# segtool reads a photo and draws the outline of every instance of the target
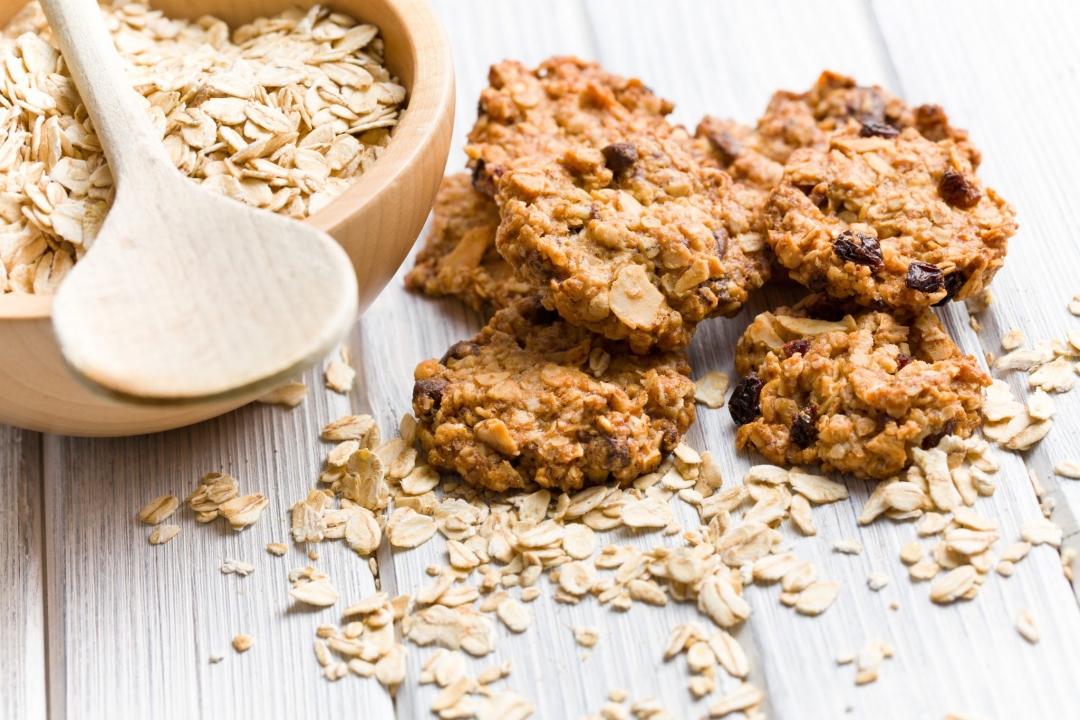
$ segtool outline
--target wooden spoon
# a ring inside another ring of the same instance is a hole
[[[208,399],[262,387],[271,387],[315,362],[344,337],[357,316],[357,280],[347,255],[332,238],[308,225],[204,191],[175,169],[126,74],[94,0],[42,0],[42,5],[105,153],[116,184],[116,198],[90,253],[80,260],[57,292],[52,311],[53,325],[66,361],[80,375],[95,386],[128,399],[158,402]]]

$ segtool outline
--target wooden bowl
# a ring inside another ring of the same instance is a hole
[[[361,312],[368,307],[400,266],[423,226],[441,178],[449,150],[454,114],[453,64],[449,44],[434,13],[424,0],[331,0],[322,4],[378,26],[385,41],[387,69],[407,88],[407,111],[380,159],[338,198],[306,220],[333,236],[350,254],[359,282]],[[90,391],[70,375],[60,353],[50,322],[51,295],[0,294],[0,422],[38,431],[73,435],[114,436],[155,432],[198,422],[225,413],[254,399],[256,394],[205,404],[163,405],[127,404]],[[205,14],[215,15],[234,27],[255,18],[274,14],[296,5],[310,7],[314,0],[152,0],[151,4],[172,17],[196,18]],[[25,4],[25,0],[0,0],[0,25],[5,23]]]

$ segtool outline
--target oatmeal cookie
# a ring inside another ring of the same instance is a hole
[[[522,487],[530,481],[568,491],[608,481],[626,482],[655,469],[694,421],[693,385],[684,353],[630,354],[625,344],[606,340],[585,329],[572,326],[534,299],[521,300],[498,313],[472,341],[455,343],[441,360],[428,360],[416,367],[413,403],[421,441],[429,462],[442,471],[459,473],[467,482],[497,491]]]
[[[673,136],[640,135],[599,149],[577,146],[546,162],[534,158],[510,164],[503,176],[497,198],[502,218],[496,241],[499,251],[521,276],[540,288],[544,302],[573,324],[586,327],[610,339],[627,340],[634,352],[680,349],[687,345],[698,322],[708,317],[735,314],[753,290],[764,284],[769,270],[752,195],[741,190],[724,171],[699,165]]]
[[[1017,230],[1014,209],[993,190],[982,185],[969,162],[952,141],[931,142],[910,127],[895,137],[863,137],[848,131],[831,136],[828,152],[805,148],[791,155],[782,182],[770,199],[763,216],[770,246],[791,278],[817,292],[823,291],[837,298],[851,298],[868,307],[912,310],[979,295],[1003,264],[1008,240]]]
[[[536,295],[536,289],[515,278],[512,267],[495,250],[495,234],[500,221],[496,202],[473,189],[469,173],[458,173],[444,178],[435,200],[432,224],[425,246],[417,255],[414,268],[404,277],[407,288],[435,296],[454,295],[477,311],[486,310],[496,311],[523,297]]]
[[[570,57],[552,57],[532,71],[519,62],[507,61],[492,66],[489,73],[490,86],[482,91],[478,107],[478,118],[469,135],[466,150],[476,189],[493,198],[499,182],[509,163],[517,158],[536,156],[549,158],[560,154],[570,146],[582,144],[600,148],[637,133],[667,133],[671,130],[664,118],[675,106],[654,94],[640,80],[624,78],[610,74],[597,64]]]
[[[845,129],[851,129],[866,137],[891,137],[908,128],[913,128],[930,141],[952,140],[975,169],[980,161],[980,152],[969,143],[967,131],[951,125],[943,109],[939,106],[926,104],[913,108],[878,86],[859,86],[854,79],[825,70],[810,90],[804,93],[780,91],[774,94],[765,113],[759,120],[753,133],[742,140],[750,148],[781,164],[786,163],[791,153],[800,148],[827,149],[830,134]]]
[[[980,423],[982,389],[992,382],[973,356],[963,355],[928,309],[909,317],[869,311],[832,320],[817,319],[824,297],[812,295],[794,308],[759,315],[740,339],[736,351],[736,369],[743,377],[728,404],[737,426],[736,447],[755,448],[774,464],[821,464],[825,472],[843,471],[861,478],[887,479],[911,463],[912,448],[930,449],[946,435],[969,436]]]

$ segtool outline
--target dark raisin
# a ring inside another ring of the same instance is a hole
[[[803,339],[786,342],[783,346],[782,350],[787,358],[789,358],[796,354],[800,354],[805,355],[811,346],[809,340]]]
[[[942,300],[934,304],[935,307],[944,305],[953,300],[954,298],[966,282],[966,278],[961,272],[957,271],[952,274],[945,277],[944,284],[947,294]]]
[[[471,356],[476,356],[480,354],[480,348],[478,344],[468,341],[460,341],[451,346],[440,360],[440,364],[446,366],[449,361],[456,360]]]
[[[818,433],[816,426],[817,416],[817,410],[816,405],[811,404],[796,414],[790,429],[790,437],[792,441],[801,448],[805,449],[816,441]]]
[[[901,370],[913,361],[913,358],[900,352],[896,358],[897,367],[898,371]]]
[[[554,324],[560,317],[558,313],[547,309],[543,304],[540,298],[536,296],[520,300],[516,303],[515,307],[519,314],[530,324],[536,326],[546,326]]]
[[[741,143],[729,132],[725,129],[718,132],[710,132],[706,134],[711,146],[717,154],[720,162],[725,167],[730,166],[738,156],[742,153],[744,149]]]
[[[920,262],[912,262],[908,267],[905,281],[906,287],[925,293],[934,293],[944,287],[944,276],[942,271],[934,265]]]
[[[946,421],[939,432],[929,435],[923,439],[921,446],[923,450],[929,450],[935,448],[943,438],[954,433],[957,425],[955,418]]]
[[[822,273],[815,273],[808,279],[807,284],[808,289],[815,293],[820,293],[825,291],[828,286],[828,280],[826,275]]]
[[[726,254],[728,248],[729,236],[727,230],[723,228],[718,229],[713,231],[713,236],[716,241],[717,253],[718,257],[723,258]]]
[[[870,137],[877,136],[887,138],[892,138],[899,135],[899,130],[884,122],[868,118],[861,121],[862,125],[860,132],[861,137]]]
[[[939,182],[938,189],[941,196],[948,204],[963,209],[968,209],[975,206],[981,198],[981,193],[963,174],[950,169],[946,170]]]
[[[621,142],[606,146],[601,151],[605,159],[607,167],[615,174],[619,174],[633,166],[638,161],[638,152],[636,147],[633,143],[625,142]]]
[[[839,234],[833,241],[833,251],[841,260],[848,261],[861,265],[868,266],[875,270],[883,267],[882,253],[878,240],[869,234],[848,230]]]
[[[764,383],[755,373],[750,373],[738,383],[729,401],[729,411],[737,426],[742,426],[751,422],[761,415],[760,396]]]
[[[431,419],[440,408],[443,394],[450,384],[447,379],[436,377],[417,380],[414,385],[413,394],[413,408],[419,420]]]

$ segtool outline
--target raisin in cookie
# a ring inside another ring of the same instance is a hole
[[[823,297],[812,296],[794,308],[759,315],[745,332],[736,349],[736,369],[743,377],[728,404],[738,427],[735,444],[740,450],[751,446],[775,464],[821,464],[824,470],[847,472],[861,478],[888,479],[910,464],[913,448],[933,448],[945,435],[969,436],[979,424],[983,388],[992,382],[973,357],[961,353],[932,312],[926,309],[912,317],[869,311],[832,320],[814,319],[808,313]]]
[[[800,148],[828,149],[829,135],[840,130],[851,129],[865,137],[893,137],[904,129],[913,128],[930,141],[952,140],[975,168],[980,162],[980,153],[969,142],[967,132],[950,124],[943,108],[929,104],[911,108],[902,100],[893,96],[878,86],[859,86],[852,78],[826,71],[819,78],[813,87],[805,93],[779,91],[773,95],[764,115],[760,118],[752,134],[742,140],[748,147],[781,164],[786,163],[791,153]]]
[[[557,310],[565,319],[616,340],[628,340],[635,353],[686,348],[698,322],[710,316],[735,314],[753,291],[766,281],[769,269],[753,199],[745,196],[725,172],[702,166],[672,136],[641,135],[599,149],[577,146],[544,163],[533,157],[510,165],[502,178],[498,198],[502,220],[496,240],[498,250],[523,278],[539,287],[546,306]]]
[[[756,149],[762,143],[756,130],[731,120],[707,116],[697,126],[694,138],[695,155],[729,173],[734,181],[766,195],[780,183],[783,173],[783,165]]]
[[[1017,231],[1014,208],[980,182],[967,158],[951,140],[932,142],[910,127],[894,137],[864,137],[848,130],[830,137],[828,150],[800,149],[791,155],[781,183],[768,202],[764,216],[768,242],[791,278],[817,292],[825,292],[839,299],[851,298],[868,307],[912,310],[979,295],[1003,264],[1008,241]]]
[[[479,116],[469,135],[466,150],[476,189],[493,198],[499,182],[509,163],[518,157],[553,157],[571,146],[583,144],[599,148],[620,140],[630,134],[649,132],[671,132],[664,118],[674,108],[673,104],[655,95],[637,79],[629,79],[610,74],[597,64],[570,57],[552,57],[532,71],[519,62],[507,61],[492,66],[489,73],[490,86],[482,91],[478,108]]]
[[[496,202],[473,189],[469,173],[458,173],[444,178],[435,200],[431,229],[424,248],[418,253],[414,267],[405,277],[406,287],[433,296],[454,295],[476,310],[499,310],[520,298],[535,295],[537,291],[514,276],[513,268],[495,250],[495,234],[500,221]]]
[[[497,491],[522,487],[531,481],[568,491],[612,480],[626,482],[656,468],[694,421],[693,386],[683,353],[659,353],[634,357],[622,343],[608,341],[582,328],[572,326],[531,298],[500,311],[472,341],[454,344],[440,361],[428,360],[416,367],[412,406],[419,423],[419,436],[430,464],[443,471],[459,473],[467,482]]]

